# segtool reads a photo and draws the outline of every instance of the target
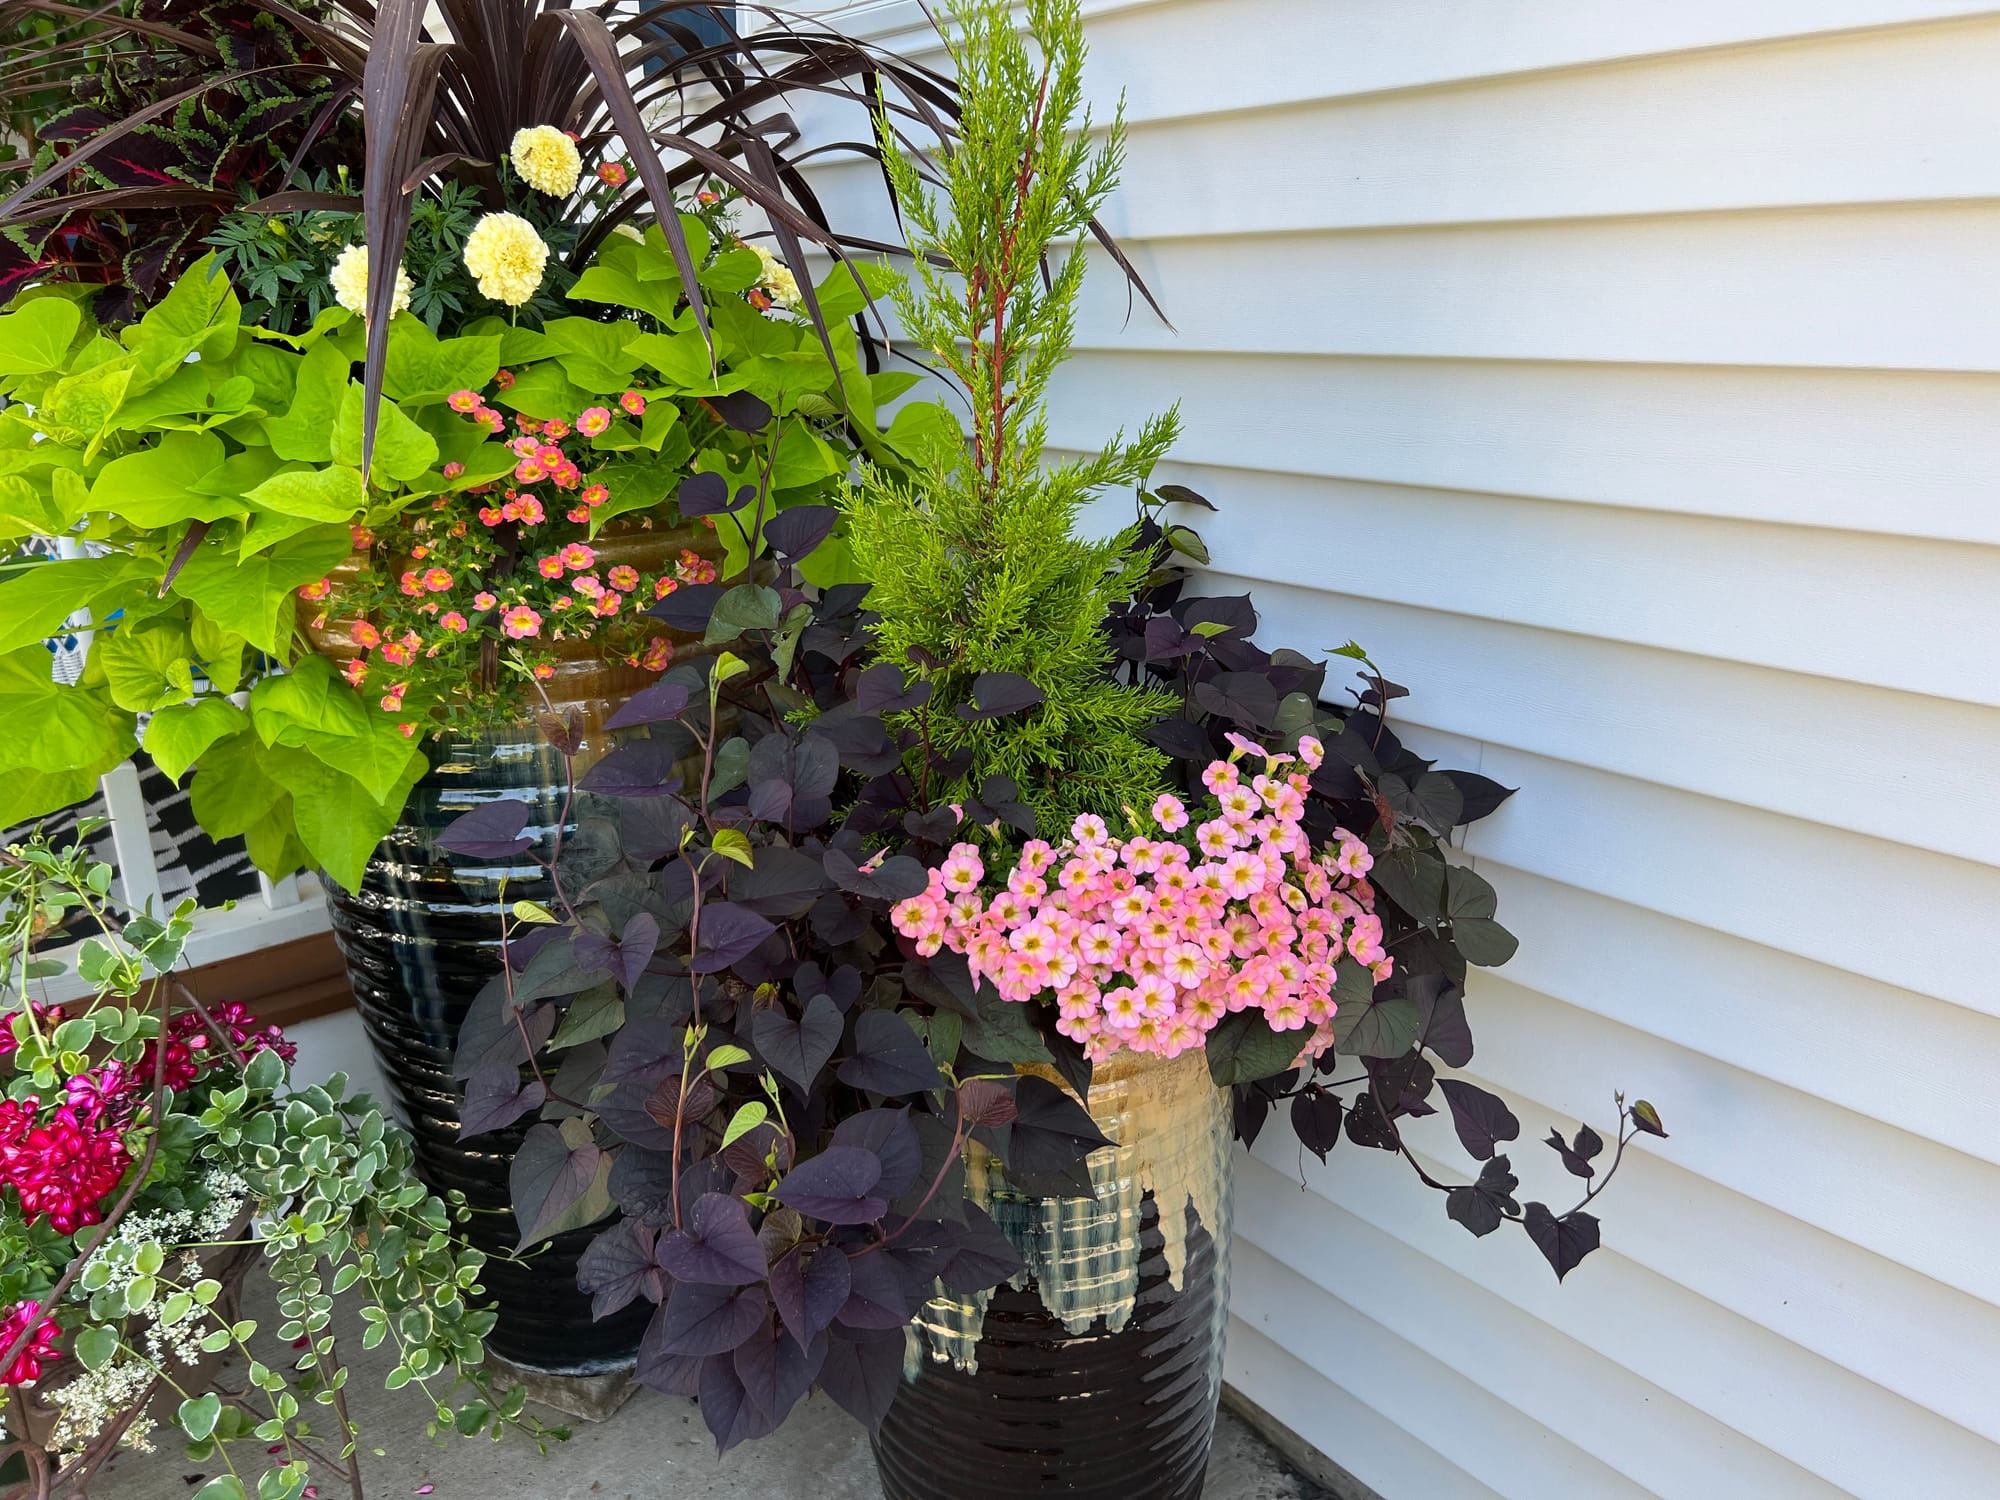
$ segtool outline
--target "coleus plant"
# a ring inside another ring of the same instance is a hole
[[[686,586],[654,607],[659,618],[725,649],[712,659],[678,665],[609,720],[634,735],[574,780],[586,810],[574,832],[535,850],[524,802],[490,801],[457,820],[439,842],[463,861],[543,862],[551,901],[516,905],[505,965],[476,1000],[458,1046],[468,1135],[531,1119],[511,1172],[522,1250],[551,1234],[617,1216],[583,1254],[579,1279],[603,1317],[642,1297],[658,1305],[638,1355],[641,1381],[695,1396],[721,1448],[772,1430],[810,1389],[821,1389],[865,1423],[879,1423],[901,1377],[904,1326],[937,1283],[970,1294],[1019,1271],[1016,1252],[965,1190],[962,1150],[978,1139],[1029,1192],[1090,1192],[1086,1154],[1107,1142],[1082,1105],[1092,1067],[1073,1042],[1037,1036],[1024,1007],[981,1005],[961,957],[899,945],[887,921],[893,904],[923,892],[965,820],[1032,829],[1032,815],[997,778],[959,808],[932,808],[905,758],[917,735],[891,735],[882,714],[919,705],[927,693],[893,664],[866,662],[865,587],[843,584],[807,595],[796,572],[835,524],[831,506],[749,516],[781,564],[768,583]],[[543,730],[568,762],[580,737],[550,709]],[[1076,1092],[1013,1068],[1028,1059],[1052,1063]],[[863,834],[894,828],[896,852]],[[995,680],[996,697],[1027,687]]]

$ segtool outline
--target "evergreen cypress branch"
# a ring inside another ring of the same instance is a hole
[[[1025,39],[1006,0],[960,0],[946,28],[962,109],[958,142],[936,160],[921,164],[884,121],[877,133],[915,254],[911,277],[891,295],[902,327],[967,394],[971,417],[960,442],[941,442],[909,479],[870,471],[848,501],[850,546],[872,589],[881,655],[904,665],[934,660],[928,734],[939,749],[971,754],[962,785],[941,790],[941,800],[976,790],[989,775],[1009,776],[1038,812],[1044,834],[1061,835],[1076,814],[1148,803],[1163,782],[1166,760],[1142,735],[1171,705],[1170,694],[1114,682],[1105,619],[1146,573],[1148,560],[1133,555],[1131,533],[1095,540],[1078,535],[1079,514],[1101,488],[1140,484],[1177,436],[1175,413],[1152,418],[1129,444],[1121,431],[1094,457],[1051,466],[1045,459],[1047,386],[1072,345],[1089,226],[1116,185],[1125,145],[1122,107],[1097,143],[1081,94],[1085,47],[1076,0],[1029,0]],[[1043,704],[1002,720],[967,722],[956,716],[981,672],[1022,674],[1044,691]]]

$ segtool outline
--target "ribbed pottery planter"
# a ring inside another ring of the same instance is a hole
[[[501,912],[518,900],[550,901],[549,882],[532,861],[474,862],[444,854],[435,841],[455,819],[483,802],[508,798],[529,803],[528,828],[545,856],[565,805],[564,762],[530,721],[477,738],[445,736],[425,746],[432,768],[413,790],[402,820],[372,856],[360,889],[349,893],[328,882],[333,925],[366,1032],[415,1140],[418,1173],[433,1191],[462,1190],[475,1210],[466,1237],[490,1257],[481,1278],[499,1319],[487,1342],[492,1352],[518,1366],[563,1377],[599,1374],[632,1362],[650,1309],[642,1305],[598,1323],[575,1283],[576,1261],[596,1231],[587,1229],[557,1235],[520,1262],[509,1258],[520,1233],[510,1209],[509,1169],[533,1115],[513,1128],[458,1140],[463,1085],[450,1075],[459,1029],[477,994],[501,965]],[[655,675],[602,661],[578,647],[558,658],[556,676],[543,685],[557,711],[575,710],[585,737],[575,761],[578,776],[611,746],[603,721]],[[684,545],[713,553],[713,534],[697,527],[601,538],[598,557],[655,572]],[[343,633],[317,632],[314,642],[328,655],[342,655]],[[566,837],[598,800],[582,795],[571,805]],[[694,643],[676,640],[682,658]]]
[[[1087,1104],[1099,1128],[1117,1144],[1090,1158],[1097,1200],[1033,1198],[1005,1184],[997,1162],[977,1144],[968,1151],[968,1190],[1012,1241],[1028,1267],[1014,1282],[974,1299],[941,1298],[926,1305],[911,1328],[904,1383],[875,1440],[875,1455],[886,1500],[1017,1500],[1026,1494],[1058,1494],[1111,1500],[1193,1500],[1202,1490],[1221,1385],[1228,1282],[1231,1134],[1227,1094],[1214,1086],[1198,1050],[1173,1061],[1121,1053],[1097,1068]]]

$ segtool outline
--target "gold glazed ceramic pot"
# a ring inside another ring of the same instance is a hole
[[[1118,1500],[1193,1500],[1201,1491],[1220,1391],[1227,1306],[1232,1136],[1229,1096],[1213,1084],[1201,1051],[1172,1060],[1121,1052],[1096,1068],[1086,1106],[1113,1146],[1089,1157],[1096,1199],[1033,1197],[1006,1183],[996,1159],[976,1142],[967,1149],[968,1191],[1009,1238],[1027,1266],[1013,1281],[977,1298],[941,1297],[923,1307],[909,1330],[905,1380],[875,1442],[875,1455],[887,1500],[1013,1500],[1038,1492]],[[1060,1082],[1047,1068],[1023,1068]]]

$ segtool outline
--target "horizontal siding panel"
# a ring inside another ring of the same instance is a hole
[[[2000,550],[1878,537],[1429,490],[1247,475],[1212,488],[1225,512],[1204,529],[1217,570],[1238,575],[1256,568],[1277,582],[1733,661],[2000,706],[2000,654],[1991,649],[1991,629],[2000,628]],[[2000,742],[2000,716],[1981,739]],[[1369,539],[1365,556],[1348,550],[1361,535]]]
[[[1351,638],[1359,641],[1412,696],[1396,703],[1396,719],[1967,860],[2000,865],[2000,780],[1990,773],[2000,721],[1992,709],[1729,664],[1682,653],[1635,649],[1582,635],[1532,629],[1356,597],[1345,590],[1366,572],[1391,565],[1374,557],[1344,556],[1331,565],[1325,593],[1220,573],[1211,586],[1234,593],[1249,589],[1260,614],[1260,643],[1318,652]],[[1196,518],[1204,533],[1220,542],[1230,523],[1220,518]],[[1351,682],[1345,662],[1329,680]]]
[[[1646,1152],[1984,1302],[2000,1307],[2000,1263],[1987,1248],[2000,1237],[2000,1169],[1570,1006],[1489,973],[1475,978],[1472,1001],[1481,1075],[1566,1114],[1609,1124],[1610,1090],[1650,1099],[1667,1115],[1694,1120],[1696,1128],[1643,1144]],[[1555,1166],[1553,1154],[1536,1150],[1537,1170]],[[1558,1197],[1565,1190],[1558,1177],[1542,1177]]]
[[[1531,0],[1358,0],[1261,0],[1247,13],[1243,0],[1084,0],[1092,47],[1091,75],[1101,99],[1125,92],[1133,121],[1261,109],[1298,101],[1432,88],[1513,74],[1588,69],[1594,65],[1859,29],[1913,26],[2000,13],[1984,0],[1632,0],[1616,6]],[[933,62],[938,51],[919,0],[865,0],[849,5],[806,4],[843,30]]]
[[[1417,1183],[1405,1164],[1371,1153],[1304,1166],[1311,1191],[1301,1191],[1288,1153],[1261,1146],[1262,1173],[1245,1164],[1238,1178],[1239,1219],[1251,1241],[1301,1275],[1368,1303],[1379,1285],[1385,1308],[1397,1315],[1418,1298],[1387,1271],[1391,1265],[1438,1297],[1439,1271],[1475,1282],[1481,1289],[1581,1346],[1586,1357],[1542,1364],[1539,1386],[1560,1389],[1562,1405],[1548,1420],[1560,1424],[1562,1408],[1596,1399],[1603,1376],[1592,1353],[1658,1388],[1653,1401],[1622,1401],[1634,1424],[1660,1434],[1674,1430],[1668,1402],[1677,1401],[1730,1435],[1735,1451],[1670,1444],[1689,1464],[1689,1479],[1668,1478],[1648,1486],[1663,1496],[1854,1494],[1872,1500],[1908,1500],[1913,1493],[1990,1500],[1993,1447],[1948,1421],[1746,1321],[1624,1257],[1615,1240],[1561,1284],[1518,1230],[1479,1242],[1446,1218],[1438,1196]],[[1350,1218],[1387,1241],[1337,1282],[1325,1268],[1337,1262]],[[1602,1417],[1575,1432],[1579,1444],[1599,1431],[1607,1462],[1635,1450],[1631,1434]],[[1489,1332],[1506,1325],[1497,1309],[1474,1314]],[[1919,1454],[1925,1483],[1915,1492],[1908,1483]],[[1741,1455],[1757,1446],[1765,1467],[1753,1470]],[[1527,1402],[1526,1382],[1516,1382],[1506,1394]],[[1613,1204],[1605,1202],[1605,1219],[1615,1225]],[[1568,1186],[1551,1195],[1571,1202]],[[1610,1193],[1632,1191],[1622,1180]]]
[[[1992,1015],[2000,1011],[1985,944],[1926,941],[1922,934],[1991,933],[2000,904],[2000,869],[1743,805],[1733,804],[1492,742],[1478,752],[1476,769],[1522,791],[1493,816],[1469,828],[1465,844],[1472,853],[1743,938]],[[1263,585],[1255,592],[1268,642],[1331,645],[1353,634],[1348,611],[1298,590]],[[1402,671],[1399,680],[1415,682],[1408,717],[1423,724],[1425,680]],[[1219,590],[1237,593],[1253,581],[1225,576],[1213,580]],[[1487,670],[1509,674],[1534,665],[1494,658]],[[1453,723],[1458,733],[1485,740],[1478,728]],[[1727,757],[1727,743],[1698,753]],[[1502,687],[1527,679],[1523,673],[1503,679]]]
[[[1271,1307],[1279,1327],[1317,1315],[1321,1296],[1385,1327],[1620,1476],[1604,1489],[1554,1483],[1515,1470],[1502,1481],[1484,1458],[1478,1473],[1511,1497],[1630,1493],[1686,1496],[1712,1483],[1711,1500],[1821,1497],[1839,1492],[1634,1372],[1630,1351],[1594,1349],[1491,1284],[1477,1260],[1502,1256],[1503,1241],[1476,1242],[1444,1217],[1441,1201],[1408,1178],[1408,1168],[1386,1157],[1335,1159],[1327,1170],[1312,1163],[1311,1180],[1357,1173],[1372,1180],[1348,1203],[1336,1204],[1318,1191],[1302,1191],[1290,1162],[1271,1160],[1268,1145],[1258,1156],[1239,1156],[1236,1199],[1239,1226],[1256,1248],[1244,1257],[1262,1306]],[[1428,1250],[1429,1239],[1456,1236],[1470,1253],[1443,1260]],[[1308,1362],[1338,1358],[1321,1338],[1294,1345]],[[1457,1410],[1439,1400],[1433,1428],[1450,1435]],[[1528,1284],[1538,1269],[1522,1260],[1519,1279]],[[1391,1213],[1380,1212],[1378,1196],[1397,1200]],[[1392,1218],[1397,1211],[1419,1221],[1407,1227]],[[1558,1288],[1538,1256],[1539,1275]],[[1700,1301],[1679,1293],[1688,1310]],[[1696,1336],[1690,1327],[1675,1342]]]
[[[1101,256],[1079,308],[1077,346],[1292,354],[1979,371],[2000,369],[2000,299],[1988,294],[2000,228],[2000,202],[1743,213],[1504,226],[1135,241],[1125,247],[1179,330],[1132,317],[1114,271]]]
[[[1522,0],[1088,0],[1095,98],[1127,89],[1133,130],[1125,188],[1105,212],[1177,326],[1134,312],[1116,278],[1097,267],[1049,429],[1057,450],[1084,451],[1179,400],[1184,436],[1161,474],[1210,494],[1211,590],[1256,593],[1265,642],[1321,651],[1354,637],[1413,690],[1397,711],[1411,743],[1522,790],[1463,839],[1524,943],[1513,964],[1472,984],[1478,1074],[1521,1114],[1524,1193],[1569,1202],[1578,1189],[1533,1137],[1580,1115],[1607,1124],[1613,1087],[1656,1100],[1674,1136],[1641,1143],[1603,1203],[1605,1248],[1560,1286],[1519,1234],[1474,1244],[1399,1162],[1345,1146],[1322,1167],[1274,1128],[1242,1167],[1232,1381],[1391,1500],[1452,1496],[1991,1496],[2000,1493],[2000,1145],[1983,1082],[2000,1069],[2000,1002],[1987,957],[2000,935],[2000,665],[2000,301],[1992,274],[2000,220],[2000,7],[1919,0],[1632,0],[1617,7]],[[878,183],[859,166],[817,178],[844,223],[890,233]],[[900,0],[835,12],[888,40],[923,42],[921,10]],[[1463,1163],[1444,1115],[1409,1124],[1419,1160]],[[808,132],[860,133],[807,99]]]
[[[1527,1381],[1534,1361],[1576,1363],[1582,1353],[1555,1334],[1514,1318],[1471,1285],[1443,1275],[1326,1204],[1326,1223],[1315,1223],[1316,1250],[1309,1277],[1254,1240],[1234,1253],[1232,1309],[1254,1329],[1277,1331],[1309,1367],[1358,1395],[1445,1457],[1476,1455],[1483,1481],[1509,1497],[1585,1494],[1607,1500],[1638,1500],[1649,1491],[1555,1430],[1575,1420],[1549,1410],[1550,1426],[1514,1404],[1534,1388]],[[1627,1399],[1606,1404],[1595,1415],[1612,1420],[1654,1393],[1613,1367],[1596,1371]],[[1246,1157],[1239,1166],[1237,1200],[1255,1216],[1269,1176]]]
[[[1098,352],[1078,357],[1057,379],[1050,435],[1059,448],[1096,448],[1112,431],[1180,401],[1184,432],[1174,456],[1185,463],[1458,491],[1488,493],[2000,545],[2000,378],[1985,376],[1440,360]]]
[[[1460,1469],[1291,1354],[1259,1327],[1232,1316],[1226,1338],[1225,1380],[1296,1435],[1383,1496],[1420,1496],[1427,1500],[1500,1500],[1497,1492]]]
[[[1479,867],[1500,891],[1500,916],[1522,945],[1504,971],[1508,981],[2000,1167],[2000,1132],[1994,1129],[1991,1080],[2000,1077],[2000,1020],[1488,861]]]
[[[1990,106],[1991,80],[2000,74],[2000,20],[1875,34],[1810,37],[1790,45],[1651,59],[1622,66],[1511,78],[1446,90],[1344,99],[1316,93],[1251,113],[1140,116],[1131,132],[1121,190],[1106,212],[1116,232],[1140,238],[1255,234],[1981,198],[2000,194],[2000,120]],[[821,174],[842,203],[872,196],[880,170],[857,160]],[[1092,75],[1109,86],[1121,77],[1099,41]],[[1262,76],[1242,83],[1262,95]],[[1203,91],[1210,106],[1229,95]],[[1204,7],[1176,7],[1198,19]],[[1142,92],[1160,70],[1147,68]]]
[[[1644,1269],[1989,1441],[1996,1437],[2000,1413],[1991,1396],[2000,1367],[2000,1309],[1675,1164],[1642,1139],[1599,1202],[1609,1248]],[[1575,1200],[1581,1193],[1540,1140],[1551,1125],[1572,1118],[1485,1078],[1522,1120],[1524,1139],[1507,1147],[1528,1196]],[[1469,1164],[1444,1116],[1411,1123],[1404,1133],[1417,1156],[1440,1180],[1464,1180]],[[1800,1278],[1798,1266],[1813,1265],[1821,1275]],[[1681,1116],[1670,1110],[1667,1123],[1678,1132]]]

